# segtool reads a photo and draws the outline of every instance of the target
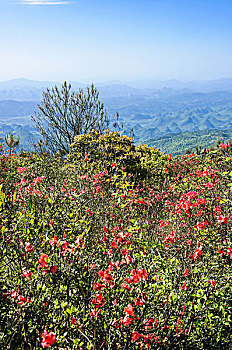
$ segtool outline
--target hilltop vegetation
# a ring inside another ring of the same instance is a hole
[[[132,140],[115,132],[93,132],[75,137],[67,159],[47,154],[22,153],[10,156],[4,151],[0,158],[1,255],[0,274],[0,347],[7,350],[51,348],[56,349],[125,349],[229,349],[232,345],[231,325],[232,301],[231,270],[232,251],[231,232],[232,228],[231,199],[232,156],[230,144],[221,144],[216,151],[206,151],[198,155],[193,153],[182,157],[167,155],[146,146],[134,146]]]

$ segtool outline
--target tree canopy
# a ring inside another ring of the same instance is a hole
[[[69,152],[69,146],[74,140],[75,136],[88,133],[93,129],[102,132],[109,126],[109,119],[104,104],[99,101],[99,92],[93,84],[91,86],[87,86],[86,93],[81,88],[78,92],[72,91],[71,84],[64,82],[60,90],[57,86],[56,86],[43,92],[43,101],[38,105],[39,111],[32,116],[32,120],[36,128],[42,136],[44,142],[49,150],[53,152],[60,151],[65,154]]]

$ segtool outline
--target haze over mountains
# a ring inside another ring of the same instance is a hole
[[[163,81],[147,80],[137,80],[124,83],[117,81],[105,83],[96,83],[97,88],[105,94],[109,91],[114,95],[126,94],[130,93],[135,94],[144,94],[151,90],[160,90],[166,88],[177,90],[188,90],[192,92],[201,92],[203,93],[215,91],[232,91],[232,78],[220,78],[222,79],[208,80],[202,80],[186,82],[175,80],[175,79]],[[54,86],[54,85],[61,86],[60,82],[44,81],[30,80],[22,78],[0,82],[0,100],[7,99],[12,99],[20,101],[31,100],[40,100],[42,92],[47,88]],[[71,82],[73,89],[85,88],[86,84],[78,82]]]
[[[108,111],[109,115],[114,115],[117,110],[120,117],[119,119],[123,124],[127,134],[132,127],[135,134],[135,141],[138,143],[154,144],[154,138],[190,131],[207,130],[224,130],[232,128],[232,79],[228,78],[205,81],[182,82],[177,80],[159,81],[136,81],[125,83],[115,82],[95,84],[100,93],[100,99],[105,105]],[[59,88],[61,83],[46,81],[39,81],[23,79],[15,79],[0,83],[0,129],[5,133],[11,131],[19,134],[22,139],[39,137],[31,125],[31,117],[37,109],[37,105],[42,99],[42,93],[46,88],[50,88],[56,84]],[[73,90],[77,90],[81,88],[85,89],[86,84],[75,82],[71,82]],[[21,143],[21,146],[28,147],[28,142]]]
[[[221,78],[219,79],[210,80],[206,80],[186,81],[186,82],[173,79],[164,81],[146,80],[140,80],[128,83],[128,85],[133,86],[139,88],[144,88],[161,89],[167,87],[165,88],[180,89],[188,89],[192,91],[204,92],[215,91],[220,91],[231,90],[232,88],[232,79],[230,78]]]

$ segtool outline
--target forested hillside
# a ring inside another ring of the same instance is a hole
[[[182,154],[187,152],[185,151],[196,151],[196,147],[200,151],[202,149],[206,149],[212,147],[216,147],[218,140],[221,140],[221,143],[225,143],[229,142],[232,138],[232,129],[228,129],[222,130],[215,129],[213,130],[208,130],[189,132],[174,134],[158,137],[153,139],[149,139],[146,141],[147,145],[155,148],[159,148],[159,149],[167,154],[171,153],[172,154]]]

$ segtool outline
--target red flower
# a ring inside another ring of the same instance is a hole
[[[144,329],[146,330],[151,329],[154,322],[155,322],[154,326],[157,327],[158,325],[158,321],[156,318],[155,321],[152,317],[149,321],[145,320],[145,322]]]
[[[33,272],[30,272],[26,270],[27,271],[24,271],[22,275],[29,280],[31,279],[32,273]]]
[[[54,274],[54,272],[55,274],[57,270],[57,266],[53,266],[50,268],[50,272]]]
[[[131,273],[133,277],[129,280],[125,279],[128,283],[134,282],[132,283],[137,283],[142,280],[145,281],[146,281],[149,275],[147,274],[146,270],[142,269],[141,270],[135,269],[137,270],[133,269],[133,270],[129,272]]]
[[[55,235],[52,242],[50,239],[50,244],[52,247],[56,245],[54,244],[57,244],[58,240],[58,236]]]
[[[112,163],[112,168],[115,168],[117,165],[117,163],[115,162]]]
[[[18,302],[16,302],[20,305],[21,305],[28,302],[31,303],[33,302],[31,301],[30,300],[25,298],[21,295],[19,295],[18,298]]]
[[[209,280],[209,282],[212,286],[214,288],[216,284],[216,281],[214,280]]]
[[[182,286],[183,291],[184,290],[187,290],[188,288],[186,285],[185,281]]]
[[[129,305],[124,309],[125,313],[126,313],[131,316],[134,317],[135,317],[133,310],[133,308],[131,304],[127,304]]]
[[[122,321],[122,324],[125,326],[129,325],[136,319],[134,318],[130,318],[126,316],[125,317]]]
[[[131,289],[127,284],[123,283],[122,282],[122,286],[124,289],[131,290]]]
[[[71,320],[71,324],[76,325],[76,321],[74,317],[72,317]]]
[[[121,324],[120,320],[114,320],[112,324],[112,326],[116,328],[117,329],[119,329],[121,325]]]
[[[133,299],[133,300],[135,304],[135,305],[140,306],[142,306],[144,304],[144,300],[140,298],[136,299]]]
[[[28,252],[32,252],[33,251],[33,247],[31,243],[30,245],[30,242],[26,242],[25,247],[25,251]]]
[[[42,340],[41,344],[43,348],[48,347],[49,347],[53,344],[57,342],[56,336],[55,333],[51,332],[44,331],[44,334],[43,332],[42,337],[45,339],[43,340]]]
[[[18,173],[21,174],[27,170],[26,167],[21,168],[20,166],[17,170]]]
[[[98,320],[99,316],[99,315],[101,311],[101,309],[97,310],[99,311],[95,311],[95,310],[90,313],[90,316],[94,318],[97,318]]]
[[[132,341],[136,341],[141,337],[143,337],[143,335],[135,331],[133,331],[132,334]]]
[[[117,248],[117,245],[115,241],[113,241],[111,245],[112,248]]]
[[[11,295],[12,298],[16,298],[18,296],[18,292],[17,292],[14,290],[12,290]]]
[[[109,281],[113,281],[113,279],[106,270],[104,272],[100,270],[98,273],[99,277],[101,277],[101,280],[108,282]]]
[[[100,290],[101,288],[105,288],[106,286],[103,284],[99,284],[101,283],[94,282],[93,285],[93,289]]]
[[[199,248],[197,248],[194,253],[194,255],[193,253],[190,257],[194,260],[201,255],[201,247]]]
[[[42,253],[40,259],[38,261],[40,264],[37,269],[40,269],[42,267],[47,267],[48,265],[48,260],[49,258],[47,254]]]
[[[105,298],[101,296],[103,295],[101,293],[97,295],[96,298],[95,297],[92,301],[93,305],[94,303],[96,308],[97,307],[98,308],[103,306],[105,302]]]
[[[228,221],[228,219],[225,215],[224,217],[221,215],[219,215],[218,218],[218,223],[221,224],[225,223],[225,225]]]
[[[104,226],[103,231],[106,233],[108,233],[108,230],[106,226]]]
[[[190,270],[186,269],[183,275],[184,276],[188,276],[189,275],[189,271]]]

